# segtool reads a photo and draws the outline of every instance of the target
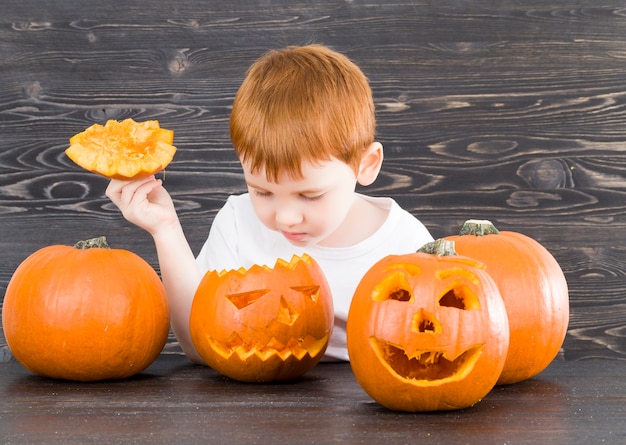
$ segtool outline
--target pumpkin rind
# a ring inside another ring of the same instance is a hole
[[[460,409],[470,407],[482,399],[494,386],[504,365],[509,339],[508,321],[503,302],[496,285],[478,262],[460,256],[441,256],[422,253],[388,256],[371,267],[358,285],[349,310],[347,326],[347,343],[351,366],[358,382],[369,396],[388,409],[412,412]]]
[[[85,250],[67,246],[54,245],[42,248],[28,257],[18,266],[9,283],[3,303],[2,320],[5,337],[12,353],[21,364],[32,372],[45,377],[81,381],[92,381],[124,378],[141,372],[155,360],[165,344],[169,331],[169,311],[164,288],[154,269],[136,254],[125,250],[93,247]]]
[[[499,231],[487,220],[468,220],[461,229],[462,235],[445,237],[455,243],[456,249],[459,254],[474,258],[486,264],[488,273],[496,282],[503,297],[509,318],[510,331],[510,344],[506,362],[498,384],[512,384],[534,377],[546,368],[558,354],[566,336],[569,320],[569,299],[568,286],[563,272],[558,263],[548,250],[535,240],[520,233],[508,231]]]
[[[105,125],[95,124],[70,138],[70,146],[65,152],[70,159],[85,169],[109,178],[126,180],[142,178],[161,171],[171,162],[176,151],[176,147],[172,145],[174,135],[173,131],[161,128],[156,120],[137,122],[130,118],[122,121],[109,120]]]
[[[273,268],[255,265],[248,269],[207,272],[200,284],[193,300],[190,318],[190,333],[197,352],[210,367],[231,379],[248,382],[268,382],[289,380],[299,377],[315,366],[323,356],[329,341],[334,321],[332,299],[328,284],[319,266],[310,256],[293,256],[290,262],[279,259]]]

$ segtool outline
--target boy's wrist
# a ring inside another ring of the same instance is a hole
[[[182,227],[179,220],[177,218],[170,222],[162,224],[155,229],[151,234],[155,242],[161,241],[165,241],[179,237],[183,232]]]

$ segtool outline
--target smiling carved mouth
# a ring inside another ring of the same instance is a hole
[[[426,383],[441,384],[448,380],[461,380],[472,370],[482,351],[482,345],[472,347],[453,359],[448,359],[442,351],[418,351],[410,356],[400,347],[371,336],[370,342],[379,360],[399,378],[412,382],[420,381]]]

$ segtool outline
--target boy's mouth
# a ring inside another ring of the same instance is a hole
[[[305,241],[308,235],[306,233],[300,232],[293,232],[281,231],[282,235],[289,241],[291,242],[298,243]]]

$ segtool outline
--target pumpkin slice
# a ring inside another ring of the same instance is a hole
[[[70,159],[83,168],[109,178],[126,180],[142,178],[163,170],[171,161],[176,151],[176,147],[172,145],[174,135],[173,131],[161,128],[156,120],[137,122],[130,118],[122,121],[109,120],[105,125],[95,124],[70,138],[70,146],[65,152]]]

